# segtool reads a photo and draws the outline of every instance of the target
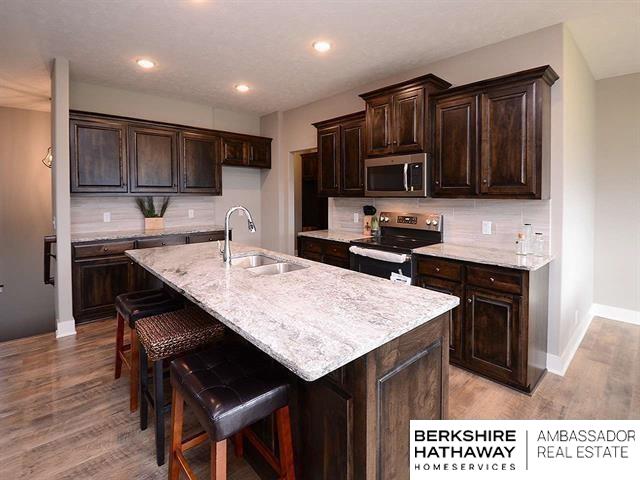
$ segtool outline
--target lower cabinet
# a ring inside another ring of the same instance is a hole
[[[196,243],[216,241],[224,238],[223,232],[215,231],[188,235],[168,235],[150,238],[135,239],[122,239],[111,241],[78,243],[73,245],[72,283],[73,295],[73,312],[76,323],[111,317],[115,316],[115,298],[120,294],[133,291],[162,287],[162,282],[153,275],[128,258],[123,252],[136,248],[148,248],[189,243]]]
[[[349,249],[349,244],[343,242],[320,239],[308,237],[298,237],[298,256],[311,260],[331,265],[348,269],[350,268]]]
[[[546,370],[546,357],[548,306],[548,266],[532,271],[505,268],[437,258],[416,256],[417,276],[414,280],[414,285],[460,297],[460,305],[452,313],[450,324],[450,362],[459,366],[525,392],[532,392]]]

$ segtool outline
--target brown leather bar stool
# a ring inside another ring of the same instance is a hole
[[[184,308],[184,303],[179,297],[175,297],[163,289],[154,289],[121,294],[116,297],[115,302],[117,317],[115,368],[115,379],[120,378],[123,364],[130,370],[130,411],[136,411],[138,407],[139,373],[139,362],[135,326],[137,320],[162,313],[178,310]],[[126,322],[130,328],[130,344],[124,344],[124,327]],[[130,355],[125,354],[130,350]]]
[[[295,480],[294,462],[288,399],[289,387],[285,373],[274,361],[254,349],[235,341],[223,340],[204,350],[184,356],[173,361],[170,367],[171,383],[173,390],[169,471],[169,480],[178,480],[181,471],[191,480],[196,478],[182,452],[209,439],[211,451],[211,478],[215,480],[227,480],[226,457],[227,439],[234,437],[237,455],[241,456],[243,436],[248,440],[273,468],[281,480]],[[248,426],[275,412],[280,457],[278,460]],[[205,432],[185,440],[182,437],[184,402],[193,411]]]
[[[220,338],[224,333],[225,328],[222,324],[200,309],[195,307],[190,307],[184,309],[148,317],[137,321],[136,328],[139,347],[140,395],[141,399],[140,410],[140,427],[142,431],[147,428],[149,404],[154,409],[157,464],[164,465],[165,449],[164,413],[170,410],[171,404],[165,405],[163,388],[164,384],[164,361],[204,346]],[[149,389],[148,362],[152,362],[153,391]]]

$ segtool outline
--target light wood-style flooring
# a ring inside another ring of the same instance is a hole
[[[166,468],[155,464],[153,426],[142,433],[138,427],[138,416],[128,412],[128,380],[125,373],[117,382],[113,380],[114,321],[103,321],[79,326],[77,336],[57,340],[50,334],[0,344],[0,478],[15,479],[166,479]],[[593,322],[565,377],[548,374],[531,397],[522,394],[456,368],[451,368],[450,389],[450,418],[619,418],[640,418],[640,327],[598,318]],[[200,478],[208,478],[208,448],[204,445],[186,453]],[[229,456],[230,480],[253,480],[258,478],[246,463]]]

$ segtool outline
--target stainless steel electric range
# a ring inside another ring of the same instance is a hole
[[[379,216],[380,222],[380,235],[369,238],[355,240],[350,242],[350,269],[383,278],[390,278],[392,273],[400,273],[408,277],[412,277],[411,253],[413,249],[442,242],[443,236],[443,215],[428,213],[424,214],[389,212],[381,212]]]

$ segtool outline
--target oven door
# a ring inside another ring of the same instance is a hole
[[[365,196],[374,197],[426,197],[428,193],[427,173],[428,169],[426,153],[400,156],[365,159]]]
[[[406,254],[406,260],[401,263],[393,261],[388,261],[359,254],[350,249],[350,269],[359,272],[382,278],[390,279],[392,273],[402,273],[404,276],[411,277],[411,256]],[[388,252],[382,252],[386,254]]]

